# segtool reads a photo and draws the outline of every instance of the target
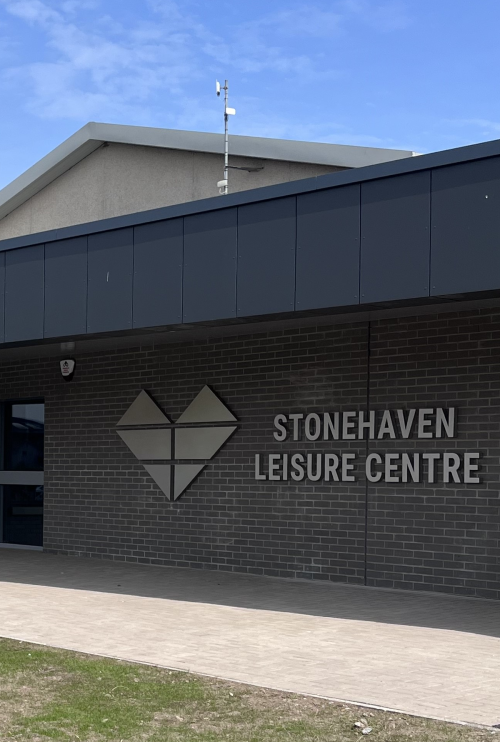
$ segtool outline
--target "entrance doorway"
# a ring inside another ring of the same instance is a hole
[[[44,402],[38,401],[16,401],[5,404],[3,411],[3,445],[2,468],[0,472],[0,498],[1,502],[0,515],[0,540],[6,545],[43,546],[44,443]]]

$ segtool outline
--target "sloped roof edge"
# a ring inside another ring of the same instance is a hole
[[[442,168],[494,158],[500,158],[500,139],[426,154],[420,156],[395,160],[357,169],[348,169],[314,177],[232,193],[224,196],[212,196],[208,198],[103,219],[0,240],[0,252],[46,243],[166,220],[230,208],[292,196],[296,196],[332,188],[340,188],[350,185],[362,185],[368,182]]]
[[[221,154],[224,146],[224,138],[222,134],[89,122],[0,191],[0,220],[101,146],[106,142]],[[230,154],[238,156],[325,165],[347,168],[357,168],[412,157],[415,153],[410,151],[299,141],[231,135],[230,140]]]

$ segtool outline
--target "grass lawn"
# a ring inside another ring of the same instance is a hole
[[[473,742],[492,739],[492,731],[457,726],[390,713],[366,710],[312,698],[199,677],[194,675],[99,658],[8,640],[0,639],[0,741],[39,742],[50,740],[69,742],[143,742],[347,742],[364,739],[380,742]],[[373,730],[365,737],[354,723],[361,722]]]

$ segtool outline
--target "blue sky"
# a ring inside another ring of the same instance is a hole
[[[207,131],[222,131],[222,103],[215,95],[215,79],[229,78],[231,103],[238,111],[231,123],[233,133],[407,149],[425,153],[500,137],[499,45],[500,7],[498,0],[317,0],[305,2],[292,0],[204,0],[0,0],[0,81],[2,100],[0,151],[0,187],[6,184],[89,120]]]

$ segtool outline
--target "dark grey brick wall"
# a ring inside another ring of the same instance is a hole
[[[73,381],[66,384],[60,377],[57,359],[1,364],[0,399],[43,396],[46,401],[46,456],[45,549],[56,552],[155,564],[229,570],[288,577],[344,581],[360,584],[441,591],[500,598],[499,426],[500,422],[500,309],[375,322],[295,330],[77,357],[77,371]],[[239,419],[241,427],[177,503],[169,503],[115,432],[116,423],[143,387],[173,421],[180,415],[205,383],[211,386]],[[304,441],[279,444],[273,440],[273,417],[278,413],[366,409],[368,401],[372,408],[458,406],[458,439],[451,441],[316,443]],[[480,450],[483,455],[480,485],[365,485],[363,466],[367,447],[371,450]],[[340,451],[349,448],[358,454],[357,482],[351,484],[262,482],[254,481],[254,454],[275,451]]]
[[[461,313],[377,322],[371,327],[370,406],[375,409],[390,407],[458,407],[457,438],[452,440],[404,441],[404,450],[479,451],[482,455],[480,474],[481,484],[388,484],[369,489],[367,577],[369,585],[430,590],[493,598],[500,598],[500,496],[499,492],[500,418],[500,316],[498,311],[485,310],[472,313]],[[370,442],[370,450],[400,450],[402,441]]]

